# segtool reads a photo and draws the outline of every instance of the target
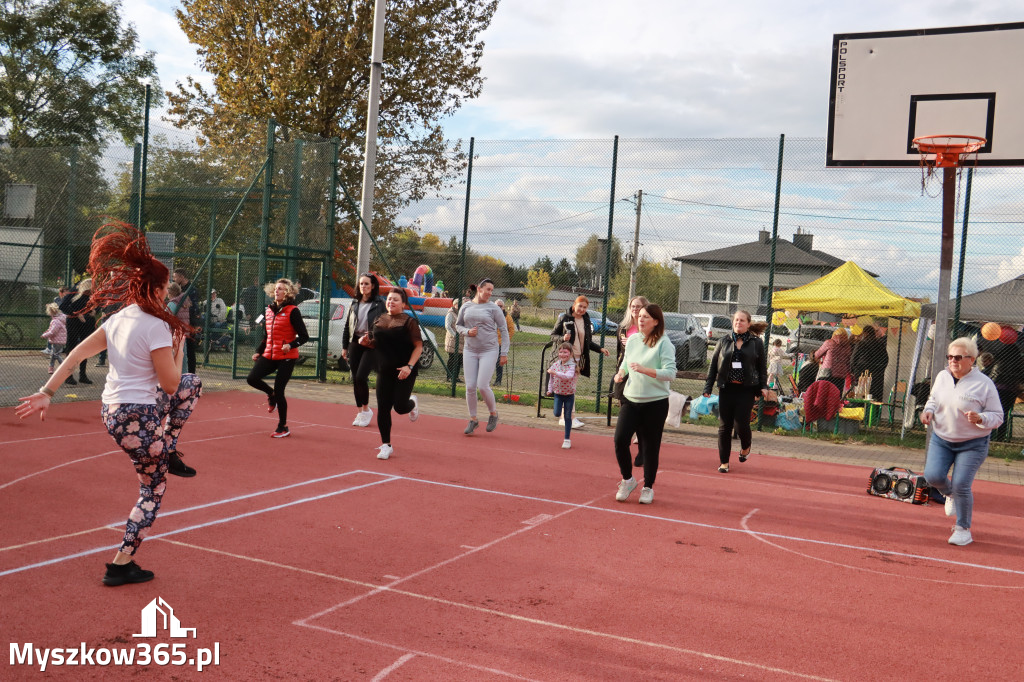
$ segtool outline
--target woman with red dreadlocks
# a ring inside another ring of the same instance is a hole
[[[132,460],[140,483],[140,496],[128,518],[122,544],[102,580],[110,586],[151,581],[154,572],[141,569],[132,558],[156,518],[166,486],[166,475],[195,476],[195,470],[184,464],[177,449],[177,440],[201,393],[202,385],[196,374],[181,374],[183,339],[193,330],[165,307],[169,276],[168,268],[152,256],[144,235],[133,227],[116,221],[101,228],[94,235],[88,267],[93,276],[93,290],[89,305],[93,309],[123,303],[123,309],[107,318],[104,324],[79,344],[36,394],[21,398],[16,413],[22,419],[38,412],[41,420],[45,418],[52,396],[79,363],[106,348],[110,367],[102,397],[102,417],[109,434]]]

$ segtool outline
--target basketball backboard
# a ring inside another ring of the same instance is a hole
[[[1024,64],[1024,22],[1002,24],[866,33],[835,34],[833,44],[826,166],[919,166],[921,157],[911,143],[914,137],[928,135],[975,135],[988,140],[977,154],[977,166],[1024,166],[1024,79],[1020,74],[1020,65]]]

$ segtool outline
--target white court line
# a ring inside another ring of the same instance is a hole
[[[347,472],[300,482],[247,494],[236,496],[181,509],[159,512],[160,518],[212,507],[279,492],[304,486],[327,481],[359,473],[367,473],[360,471],[358,472]],[[0,547],[1,552],[68,538],[111,528],[119,530],[123,527],[124,521],[119,520],[95,528],[5,547]]]
[[[959,586],[1005,589],[1024,589],[1024,585],[1000,585],[972,583],[962,581],[944,580],[919,576],[912,573],[899,573],[874,569],[837,562],[791,549],[765,539],[758,533],[749,529],[748,521],[760,510],[755,507],[741,521],[741,525],[748,535],[761,542],[781,551],[791,553],[797,556],[843,568],[881,575],[900,578],[908,578],[922,581]]]
[[[372,682],[381,682],[388,677],[389,674],[417,656],[413,653],[408,653],[398,658],[394,663],[380,671],[377,675],[372,678]]]
[[[246,518],[308,502],[315,501],[393,481],[396,478],[384,478],[380,480],[354,486],[261,509],[243,513],[233,516],[209,521],[147,537],[148,540],[159,539],[187,532]],[[107,545],[51,559],[6,570],[0,572],[0,577],[29,570],[52,565],[117,548],[121,545],[117,545]]]
[[[79,459],[70,461],[45,469],[30,473],[8,482],[0,485],[0,490],[17,483],[42,474],[48,473],[55,470],[91,459],[118,453],[124,452],[121,448],[113,450]],[[224,439],[249,436],[264,432],[260,430],[227,435],[222,435],[213,437],[198,439],[189,439],[188,444],[206,442]]]
[[[354,604],[364,599],[389,590],[395,586],[402,584],[447,565],[482,551],[510,539],[533,530],[548,522],[555,520],[593,503],[596,499],[581,505],[576,503],[570,508],[552,516],[545,521],[518,529],[481,545],[444,560],[391,582],[386,585],[376,587],[368,592],[345,601],[312,615],[294,622],[293,624],[302,625],[309,621],[326,615],[334,611]],[[395,481],[402,477],[395,477]]]
[[[1013,569],[916,554],[905,553],[896,551],[781,534],[749,530],[655,515],[597,506],[586,506],[587,509],[602,512],[663,521],[670,523],[733,533],[752,534],[764,537],[860,551],[874,552],[897,557],[922,559],[950,565],[968,567],[1020,575],[1024,575],[1024,570]],[[579,506],[577,503],[474,487],[464,485],[403,476],[395,476],[399,479],[418,482],[426,484],[528,500],[545,502],[557,505]]]
[[[71,434],[62,434],[17,440],[7,441],[0,441],[0,447],[7,445],[66,438],[79,438],[87,436],[101,435],[105,436],[109,433],[105,430],[86,432]],[[253,417],[257,417],[260,415],[237,415],[235,416],[209,419],[194,420],[190,419],[187,423],[192,424],[199,424]],[[60,418],[54,418],[55,421]]]

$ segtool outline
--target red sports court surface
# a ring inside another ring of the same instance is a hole
[[[653,506],[614,502],[617,473],[609,437],[579,432],[566,452],[558,432],[502,425],[493,434],[462,435],[463,419],[423,415],[415,424],[396,416],[392,460],[376,460],[377,430],[350,426],[355,407],[291,400],[291,438],[269,439],[274,423],[253,394],[229,392],[205,395],[179,446],[200,473],[191,480],[171,477],[160,515],[137,560],[157,575],[152,582],[109,589],[99,582],[138,490],[130,464],[102,429],[97,403],[56,405],[46,423],[18,423],[11,409],[0,410],[0,595],[3,634],[10,648],[114,648],[182,644],[189,658],[200,648],[219,649],[219,665],[148,667],[148,672],[188,679],[492,680],[755,679],[1020,679],[1024,664],[1019,615],[1024,611],[1024,490],[984,481],[975,484],[974,544],[963,549],[945,544],[951,523],[938,505],[921,507],[867,495],[868,469],[757,455],[728,475],[717,474],[715,452],[666,444]],[[141,666],[32,666],[14,661],[10,652],[3,679],[131,677],[144,671]],[[159,596],[195,638],[141,638],[141,610]]]

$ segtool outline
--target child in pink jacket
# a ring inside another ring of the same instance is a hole
[[[579,370],[572,356],[572,344],[563,341],[558,350],[558,359],[554,361],[547,371],[549,375],[548,394],[553,394],[554,400],[554,413],[557,418],[565,412],[565,434],[562,449],[569,449],[571,445],[571,434],[574,399]]]
[[[61,312],[56,303],[50,303],[45,306],[46,313],[52,318],[47,330],[40,335],[47,340],[49,349],[49,366],[48,373],[52,374],[55,368],[61,361],[61,354],[68,338],[65,323],[66,318],[65,314]]]

